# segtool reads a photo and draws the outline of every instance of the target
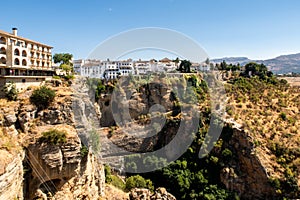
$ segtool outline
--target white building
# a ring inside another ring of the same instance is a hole
[[[85,60],[84,59],[80,59],[78,60],[73,60],[73,65],[74,73],[79,74],[80,74],[80,69],[82,65],[83,67]]]
[[[42,43],[18,36],[18,32],[17,28],[13,28],[12,33],[5,32],[0,30],[0,87],[4,85],[9,82],[14,82],[16,86],[19,91],[25,90],[29,86],[38,86],[43,83],[47,79],[51,79],[54,72],[52,68],[52,54],[51,52],[53,47]]]
[[[158,68],[160,71],[161,69],[166,72],[171,72],[176,71],[177,67],[177,64],[171,60],[167,58],[163,58],[165,59],[161,59],[158,63],[157,62]]]
[[[78,61],[78,65],[80,69],[81,70],[78,70],[81,76],[104,79],[113,79],[117,78],[121,76],[127,76],[130,74],[135,74],[134,68],[134,64],[131,60],[125,61],[112,61],[106,60],[108,61],[92,60],[83,60],[82,62]]]
[[[151,65],[155,62],[152,63],[148,61],[145,61],[139,60],[137,61],[136,61],[134,65],[135,67],[136,74],[143,75],[151,73],[152,69]]]

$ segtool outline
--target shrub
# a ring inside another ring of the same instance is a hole
[[[53,101],[55,97],[55,91],[50,89],[45,86],[43,86],[38,89],[34,90],[31,96],[30,97],[30,102],[36,106],[37,108],[41,110],[47,108]]]
[[[105,171],[105,182],[108,184],[110,184],[122,190],[126,189],[125,188],[125,184],[123,180],[119,177],[115,175],[114,176],[111,172],[111,170],[110,166],[107,165],[106,164],[104,169]]]
[[[111,176],[111,180],[110,184],[122,190],[126,189],[125,188],[125,185],[122,179],[119,177],[115,175],[111,175],[110,178]]]
[[[136,176],[132,176],[126,179],[125,187],[126,191],[130,191],[133,188],[147,188],[151,190],[152,192],[154,189],[154,188],[152,184],[152,181],[149,179],[144,179],[142,176],[138,175],[134,175]]]
[[[38,140],[43,143],[44,142],[52,144],[57,145],[61,144],[66,143],[66,137],[67,133],[65,131],[61,131],[56,129],[52,129],[48,131],[42,133],[42,137]]]
[[[65,75],[64,77],[66,81],[72,80],[76,77],[73,75]]]
[[[112,177],[111,179],[112,174],[111,176],[111,170],[110,166],[106,165],[105,166],[104,170],[105,172],[105,182],[109,184],[110,183],[112,182]]]
[[[18,91],[17,91],[15,83],[11,82],[7,83],[3,88],[3,90],[5,94],[5,96],[8,100],[13,101],[17,100]]]
[[[230,149],[226,148],[222,151],[222,156],[225,158],[231,158],[232,157],[232,153]]]
[[[60,80],[58,79],[60,79],[60,76],[55,76],[55,75],[51,77],[54,79]]]
[[[280,113],[280,115],[281,119],[285,121],[287,118],[286,114],[284,112]]]
[[[103,94],[106,90],[106,87],[105,86],[102,82],[101,80],[100,80],[97,85],[95,92],[95,100],[98,101],[102,92]]]
[[[87,147],[84,145],[82,145],[80,150],[81,156],[82,158],[88,155],[88,151],[89,152]]]
[[[280,184],[280,180],[277,178],[270,178],[269,181],[272,186],[277,189],[280,189],[281,188]]]

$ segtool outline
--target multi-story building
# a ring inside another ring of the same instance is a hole
[[[81,68],[84,64],[85,60],[83,59],[79,59],[77,60],[73,60],[73,65],[74,73],[79,74],[80,74],[80,70]]]
[[[21,37],[17,35],[17,28],[13,28],[12,33],[5,32],[0,30],[0,86],[2,86],[9,82],[14,82],[18,90],[22,90],[26,89],[29,85],[40,85],[44,81],[49,78],[53,75],[52,62],[52,55],[51,51],[52,47],[35,41]]]
[[[80,75],[82,76],[94,78],[109,79],[114,79],[121,76],[126,76],[130,74],[134,74],[134,64],[131,60],[123,61],[114,61],[106,60],[108,61],[92,60],[82,60],[84,61],[78,60],[73,61],[78,64],[78,67],[80,64]]]
[[[165,58],[161,60],[156,64],[158,65],[158,69],[163,69],[163,71],[169,72],[176,71],[177,67],[176,63],[169,59],[167,58]]]
[[[101,68],[101,61],[99,60],[82,60],[82,61],[80,65],[79,74],[82,76],[94,78],[103,78],[103,76],[104,70],[102,66]],[[79,63],[79,61],[77,60],[73,61],[76,63]]]

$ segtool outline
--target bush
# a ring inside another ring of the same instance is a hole
[[[280,113],[280,115],[281,119],[285,121],[287,118],[286,114],[284,112]]]
[[[59,80],[60,78],[60,76],[55,76],[55,75],[51,77],[54,79]]]
[[[66,81],[72,80],[76,77],[73,75],[65,75],[64,77]]]
[[[144,179],[142,176],[138,175],[134,175],[136,176],[132,176],[126,179],[125,187],[126,191],[129,191],[134,188],[147,188],[152,191],[154,190],[154,188],[151,180],[149,179]]]
[[[8,100],[13,101],[17,100],[18,91],[17,91],[15,83],[11,82],[7,83],[3,88],[3,90],[5,94],[5,96]]]
[[[88,148],[84,145],[82,144],[80,151],[82,159],[83,158],[87,156],[89,151],[88,152]]]
[[[44,142],[52,144],[57,145],[61,144],[66,143],[66,137],[67,133],[65,131],[61,131],[56,129],[52,129],[48,131],[42,133],[42,137],[38,140],[43,143]]]
[[[222,152],[222,156],[225,158],[231,158],[232,157],[232,153],[231,150],[230,150],[227,148],[225,148]]]
[[[112,182],[112,177],[111,179],[112,173],[111,175],[111,170],[110,166],[106,165],[105,166],[104,170],[105,172],[105,182],[109,184],[110,183]]]
[[[115,175],[111,175],[110,178],[111,176],[111,180],[110,184],[122,190],[126,189],[125,188],[125,185],[122,179],[119,177]]]
[[[38,89],[34,90],[30,98],[30,102],[33,104],[40,110],[47,108],[53,101],[55,97],[55,91],[50,89],[45,86],[43,86]]]
[[[95,100],[98,101],[102,92],[103,94],[106,90],[106,87],[105,86],[102,82],[101,80],[100,80],[97,85],[95,93]]]

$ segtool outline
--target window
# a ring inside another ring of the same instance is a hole
[[[20,53],[19,49],[15,49],[14,51],[14,55],[19,56],[20,54]]]
[[[0,64],[6,64],[6,59],[3,57],[1,57],[0,62]]]
[[[27,53],[24,49],[22,52],[22,56],[25,57],[27,57]]]
[[[14,65],[20,65],[20,62],[18,58],[17,57],[14,61]]]
[[[0,54],[6,54],[6,50],[3,46],[0,50]]]
[[[22,61],[22,66],[26,66],[27,64],[27,62],[24,58]]]
[[[6,39],[4,37],[0,37],[0,44],[6,44]]]

